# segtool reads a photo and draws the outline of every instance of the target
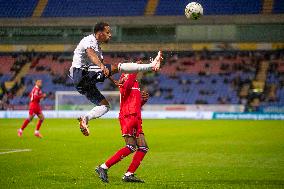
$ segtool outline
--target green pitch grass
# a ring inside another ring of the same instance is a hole
[[[117,120],[96,120],[91,122],[91,134],[88,138],[81,134],[78,128],[76,120],[66,119],[47,119],[43,124],[42,129],[43,139],[39,139],[33,136],[36,120],[29,125],[25,131],[22,138],[18,138],[16,130],[21,124],[23,120],[17,119],[0,119],[0,152],[7,152],[13,149],[30,149],[32,151],[0,154],[0,188],[138,188],[244,188],[284,188],[284,121],[201,121],[179,120],[144,120],[144,129],[150,150],[137,172],[138,176],[147,182],[143,184],[129,183],[122,183],[121,178],[129,165],[132,156],[126,158],[109,170],[109,184],[102,183],[94,172],[95,166],[103,162],[118,149],[124,146]]]

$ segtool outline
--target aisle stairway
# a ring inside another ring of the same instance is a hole
[[[8,90],[12,89],[16,84],[20,85],[21,83],[21,79],[26,76],[26,75],[28,72],[30,68],[31,63],[29,62],[24,65],[23,65],[21,69],[14,79],[10,81],[5,82],[5,88]],[[16,95],[19,96],[21,96],[23,94],[25,86],[20,86],[20,88],[16,91]]]

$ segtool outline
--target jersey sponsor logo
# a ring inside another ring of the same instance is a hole
[[[130,89],[135,90],[141,91],[140,90],[140,88],[133,87]]]

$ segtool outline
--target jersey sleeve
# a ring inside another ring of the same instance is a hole
[[[91,40],[87,40],[83,41],[84,50],[85,49],[86,49],[90,48],[94,50],[95,52],[99,52],[99,47],[97,41]]]

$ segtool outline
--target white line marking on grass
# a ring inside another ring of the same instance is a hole
[[[7,150],[9,151],[1,152],[0,151],[0,155],[5,154],[11,153],[24,152],[33,151],[30,149],[0,149],[1,150]]]

